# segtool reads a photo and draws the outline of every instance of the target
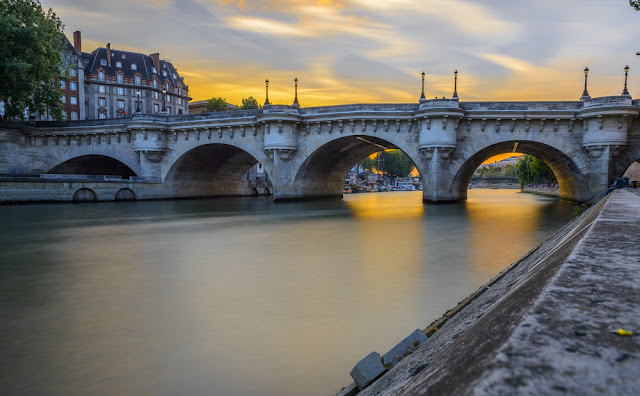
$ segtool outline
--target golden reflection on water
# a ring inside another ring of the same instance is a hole
[[[416,218],[424,216],[424,207],[421,197],[421,193],[415,192],[388,192],[386,193],[367,193],[351,195],[346,195],[344,199],[353,213],[355,217],[366,219]],[[415,199],[419,195],[420,199]]]

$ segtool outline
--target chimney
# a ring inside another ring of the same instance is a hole
[[[159,74],[160,72],[160,62],[159,53],[155,53],[150,55],[152,58],[156,69]]]
[[[107,62],[109,67],[111,67],[111,52],[110,43],[107,43],[106,47],[107,57]]]
[[[80,54],[82,52],[81,45],[81,33],[80,31],[76,31],[73,33],[74,47]]]

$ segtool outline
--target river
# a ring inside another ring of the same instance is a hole
[[[51,395],[331,395],[350,382],[349,372],[356,362],[373,350],[384,353],[416,328],[423,328],[567,222],[574,205],[551,197],[509,191],[472,189],[465,204],[423,205],[421,192],[353,194],[341,200],[275,204],[268,198],[249,198],[83,204],[0,205],[0,394]]]

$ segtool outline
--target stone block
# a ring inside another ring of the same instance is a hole
[[[355,383],[351,383],[351,384],[344,388],[339,392],[334,396],[354,396],[359,393],[360,389],[358,387]]]
[[[372,352],[356,364],[350,373],[355,382],[360,389],[363,389],[371,383],[386,371],[384,366],[382,365],[380,353]]]
[[[386,369],[390,369],[394,366],[401,360],[412,353],[423,343],[428,339],[421,329],[416,329],[415,331],[394,347],[383,356],[383,364]]]

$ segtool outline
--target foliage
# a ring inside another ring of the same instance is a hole
[[[258,103],[258,101],[252,96],[247,97],[249,98],[243,98],[242,100],[242,104],[240,107],[241,110],[258,109],[262,108],[262,105]]]
[[[62,115],[61,92],[59,88],[58,78],[62,70],[62,56],[65,42],[62,23],[51,8],[46,13],[38,0],[1,0],[0,5],[0,99],[5,102],[5,115],[10,118],[16,117],[23,118],[25,109],[29,108],[31,112],[37,111],[44,113],[48,108],[51,115],[58,120]]]
[[[498,166],[490,167],[482,167],[477,169],[474,176],[481,177],[504,178],[515,178],[515,169],[512,165],[508,165],[503,168]]]
[[[574,208],[571,214],[571,219],[572,221],[578,218],[578,217],[582,215],[582,214],[586,209],[587,208],[583,205],[579,205],[575,207]]]
[[[630,0],[629,3],[631,7],[635,8],[635,10],[640,11],[640,0]]]
[[[522,187],[531,183],[555,183],[557,180],[552,170],[548,167],[544,161],[537,157],[525,154],[523,158],[518,162],[515,168],[516,175],[519,180]]]
[[[516,176],[515,166],[510,164],[505,166],[504,171],[505,176],[509,178],[515,178]]]
[[[411,159],[401,150],[389,150],[380,152],[380,169],[377,169],[378,160],[367,157],[359,163],[362,168],[371,170],[380,171],[392,176],[401,177],[406,177],[410,175],[415,167]]]
[[[219,97],[214,97],[212,98],[207,100],[207,102],[205,106],[205,110],[209,112],[216,112],[227,111],[228,109],[226,99]]]

